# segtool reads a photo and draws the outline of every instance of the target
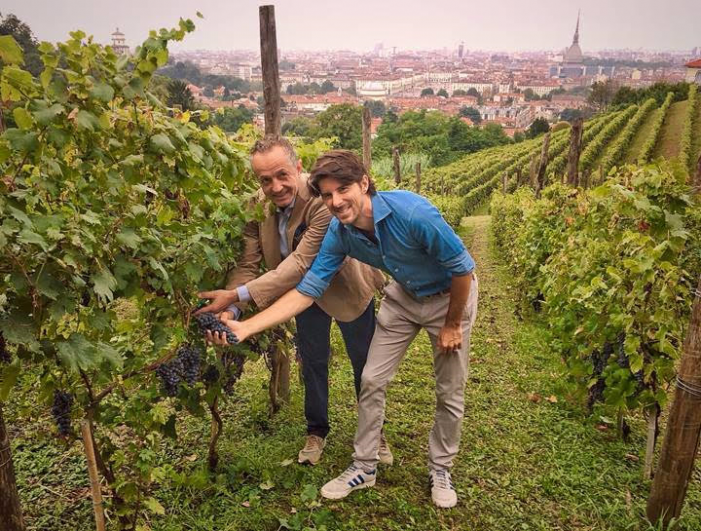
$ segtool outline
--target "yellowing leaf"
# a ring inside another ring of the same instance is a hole
[[[159,501],[152,497],[150,497],[144,501],[144,505],[154,514],[161,515],[165,515],[165,509]]]
[[[0,38],[0,59],[7,64],[23,64],[23,53],[21,48],[11,35],[2,35]]]

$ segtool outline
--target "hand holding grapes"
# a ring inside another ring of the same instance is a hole
[[[210,303],[196,311],[194,315],[199,315],[210,312],[216,314],[218,314],[228,308],[232,304],[238,302],[238,294],[237,290],[220,290],[201,292],[197,295],[202,299],[210,299]]]

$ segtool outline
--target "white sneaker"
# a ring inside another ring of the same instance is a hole
[[[376,479],[376,470],[367,472],[357,467],[353,464],[344,471],[341,475],[325,484],[321,490],[321,495],[328,499],[340,499],[345,497],[352,491],[374,486]]]
[[[449,508],[454,507],[457,503],[457,494],[452,484],[451,477],[449,471],[445,469],[430,470],[429,477],[432,499],[435,505],[440,508]]]
[[[393,464],[393,455],[391,450],[389,446],[384,432],[382,432],[378,452],[379,463],[390,466]]]

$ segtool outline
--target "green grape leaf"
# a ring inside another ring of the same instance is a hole
[[[113,348],[106,344],[102,343],[93,343],[86,338],[82,334],[74,333],[67,340],[58,342],[56,345],[57,352],[60,360],[65,364],[67,368],[73,371],[84,370],[99,366],[104,362],[108,362],[112,366],[121,366],[121,356]]]
[[[16,107],[13,111],[13,116],[17,124],[22,130],[26,130],[31,128],[33,124],[32,118],[29,112],[25,108],[21,107]]]
[[[115,91],[109,84],[105,83],[97,83],[90,92],[91,97],[97,99],[106,103],[110,102],[114,97]]]
[[[92,132],[100,128],[100,124],[98,119],[95,115],[88,111],[84,110],[80,110],[76,116],[76,123],[80,129],[88,130]]]
[[[139,245],[143,240],[139,235],[135,233],[133,229],[127,229],[122,230],[116,237],[119,242],[124,245],[132,249],[137,249]]]
[[[20,233],[18,237],[18,241],[22,243],[38,245],[45,251],[48,251],[49,246],[42,236],[28,229],[23,229]]]
[[[173,153],[176,149],[167,135],[162,133],[152,136],[150,140],[152,146],[160,153]]]
[[[113,291],[117,286],[117,281],[108,269],[102,269],[99,273],[92,275],[91,280],[93,284],[95,293],[103,300],[113,300]]]
[[[0,59],[5,63],[9,65],[14,64],[24,64],[22,49],[11,35],[2,35],[0,38]]]
[[[49,107],[45,102],[41,101],[36,103],[33,107],[35,109],[32,114],[40,126],[45,126],[52,122],[57,117],[65,111],[63,105],[56,103]]]
[[[7,130],[4,134],[5,139],[7,139],[12,149],[16,151],[31,152],[35,150],[38,146],[38,140],[37,133],[33,131],[24,131],[14,128],[12,128]]]

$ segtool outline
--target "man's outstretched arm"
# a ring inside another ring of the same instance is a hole
[[[232,330],[240,342],[256,334],[289,320],[309,307],[315,301],[312,297],[302,294],[296,289],[292,289],[285,294],[267,309],[244,321],[235,321],[226,319],[222,319],[223,323]]]

